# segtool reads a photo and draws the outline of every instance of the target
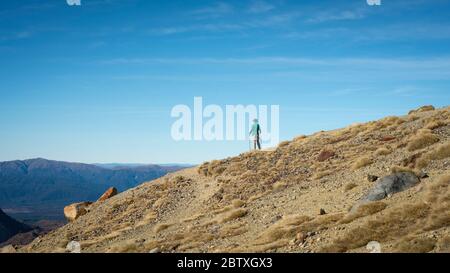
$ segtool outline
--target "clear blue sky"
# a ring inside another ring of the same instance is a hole
[[[174,142],[169,135],[173,120],[170,116],[171,108],[178,103],[192,105],[194,96],[203,96],[205,104],[279,104],[281,108],[281,140],[287,140],[297,135],[342,127],[352,123],[377,119],[387,115],[400,115],[415,107],[426,104],[445,106],[450,102],[450,2],[446,0],[383,0],[380,7],[368,6],[365,0],[296,1],[284,0],[265,1],[143,0],[82,0],[80,7],[68,6],[65,0],[2,1],[0,8],[0,161],[40,157],[60,160],[86,162],[196,163],[237,154],[248,149],[248,142]]]

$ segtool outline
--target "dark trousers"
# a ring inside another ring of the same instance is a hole
[[[254,148],[256,151],[257,147],[260,151],[261,149],[260,137],[261,136],[257,135],[255,140],[254,141]]]

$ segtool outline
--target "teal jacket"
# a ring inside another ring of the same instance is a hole
[[[258,123],[254,123],[252,126],[250,133],[251,136],[255,136],[257,135],[259,136],[261,132],[260,125]]]

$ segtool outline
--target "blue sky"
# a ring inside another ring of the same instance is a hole
[[[205,104],[280,104],[281,140],[287,140],[301,134],[342,127],[352,123],[377,119],[389,115],[400,115],[421,105],[447,106],[450,98],[449,84],[450,76],[450,2],[445,0],[383,0],[381,6],[368,6],[365,0],[303,1],[276,0],[272,1],[138,0],[81,0],[82,6],[68,6],[65,0],[23,0],[19,1],[3,1],[0,10],[0,161],[40,157],[60,160],[86,162],[195,163],[237,154],[248,149],[248,142],[174,142],[169,133],[174,119],[170,117],[171,108],[177,104],[193,105],[193,96],[202,96]]]

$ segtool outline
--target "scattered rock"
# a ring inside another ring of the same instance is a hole
[[[426,173],[422,171],[418,173],[418,177],[421,179],[424,179],[429,178],[429,175]]]
[[[380,141],[387,142],[395,140],[396,138],[392,136],[385,136],[381,138]]]
[[[301,232],[297,234],[296,237],[297,242],[303,244],[305,241],[307,237],[304,233]]]
[[[72,241],[68,243],[66,247],[66,250],[71,253],[81,253],[81,246],[79,242],[75,241]]]
[[[64,208],[64,214],[67,220],[71,222],[88,213],[89,209],[89,206],[93,203],[91,202],[80,202],[82,203],[77,203],[69,205]]]
[[[322,208],[321,208],[319,212],[319,215],[326,215],[327,214],[325,210]]]
[[[335,156],[335,152],[328,150],[323,150],[318,156],[317,161],[322,162],[323,162]]]
[[[7,246],[0,248],[0,253],[4,254],[11,253],[17,253],[16,249],[11,245],[7,245]]]
[[[408,115],[414,114],[417,113],[425,112],[430,111],[434,111],[435,109],[435,107],[431,105],[426,105],[428,106],[423,106],[417,109],[409,111]]]
[[[375,182],[380,178],[377,176],[368,174],[370,175],[367,176],[367,180],[370,182]]]
[[[416,185],[420,183],[420,179],[414,174],[410,172],[399,172],[385,177],[380,180],[375,186],[375,187],[370,190],[368,194],[361,199],[363,203],[372,201],[376,201],[384,199],[393,194],[403,191]]]
[[[98,202],[101,202],[111,198],[116,195],[118,194],[118,192],[116,188],[114,187],[112,187],[108,189],[98,200]]]
[[[160,252],[159,248],[155,248],[151,250],[148,252],[151,254],[161,253]]]

